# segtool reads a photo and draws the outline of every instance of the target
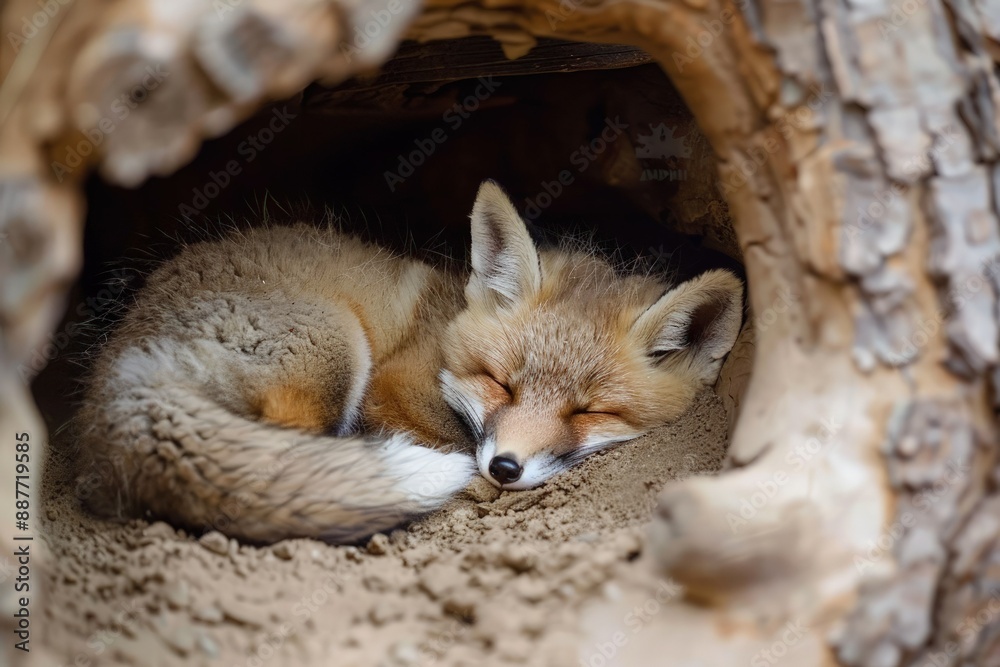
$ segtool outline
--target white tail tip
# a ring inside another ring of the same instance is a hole
[[[420,509],[425,511],[437,508],[467,486],[477,471],[474,459],[469,455],[457,452],[447,453],[414,444],[407,436],[397,434],[392,436],[381,448],[381,454],[390,474],[399,479],[397,488],[404,494]]]

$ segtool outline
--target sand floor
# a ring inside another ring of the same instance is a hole
[[[597,456],[536,490],[500,493],[481,478],[446,508],[404,530],[376,536],[363,547],[336,547],[312,540],[290,540],[267,547],[244,546],[215,532],[195,538],[160,522],[107,523],[82,513],[75,503],[59,454],[54,454],[44,492],[44,528],[52,557],[48,598],[39,637],[64,665],[216,665],[256,667],[263,665],[408,666],[508,665],[577,666],[587,655],[588,638],[580,632],[582,606],[602,596],[613,597],[619,581],[635,576],[643,546],[642,537],[660,489],[668,480],[718,469],[724,453],[727,424],[720,399],[707,392],[681,421]]]

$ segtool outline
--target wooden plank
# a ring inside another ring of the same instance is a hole
[[[513,60],[506,58],[499,43],[490,37],[477,37],[422,43],[411,41],[403,42],[395,56],[385,64],[376,78],[355,78],[335,87],[327,87],[317,84],[307,89],[304,106],[312,112],[335,107],[339,113],[349,113],[352,107],[363,110],[384,109],[398,112],[405,108],[410,87],[422,84],[441,84],[484,77],[503,77],[629,68],[654,62],[642,49],[630,46],[582,43],[542,38],[526,56]],[[453,105],[450,96],[442,110]],[[420,96],[434,96],[425,91]]]
[[[651,63],[653,59],[641,49],[632,46],[583,43],[540,38],[537,45],[526,55],[515,60],[507,59],[497,41],[490,37],[477,36],[461,39],[420,43],[412,41],[403,42],[394,57],[384,65],[374,85],[451,81],[477,78],[481,76],[507,76],[626,68]]]

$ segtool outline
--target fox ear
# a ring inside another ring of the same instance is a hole
[[[472,272],[466,290],[466,298],[471,301],[500,297],[501,302],[513,303],[533,294],[540,288],[541,274],[537,251],[524,223],[513,204],[498,184],[488,179],[480,186],[471,216],[471,246]]]
[[[702,377],[706,383],[714,382],[723,359],[736,341],[742,322],[743,300],[743,284],[735,275],[725,270],[714,270],[705,273],[670,290],[640,316],[631,329],[647,346],[648,354],[659,361],[676,352],[693,352],[692,366],[703,368]]]

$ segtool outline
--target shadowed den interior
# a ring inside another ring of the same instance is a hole
[[[739,248],[720,192],[712,150],[664,72],[641,50],[626,46],[583,44],[546,40],[520,60],[509,61],[490,37],[428,43],[405,43],[378,75],[329,88],[314,84],[294,97],[271,104],[222,137],[206,142],[193,161],[167,177],[153,177],[135,189],[110,186],[95,174],[88,183],[84,269],[70,302],[84,304],[69,310],[60,330],[78,332],[57,343],[50,360],[43,353],[28,372],[46,369],[34,384],[41,409],[55,421],[66,417],[75,365],[62,365],[88,347],[113,322],[125,296],[142,284],[143,275],[186,243],[217,235],[228,225],[255,225],[265,218],[280,223],[336,216],[345,230],[397,250],[465,258],[468,248],[468,216],[478,185],[493,178],[507,190],[537,239],[553,241],[569,235],[593,240],[626,262],[637,260],[673,274],[678,282],[714,266],[741,272]]]

